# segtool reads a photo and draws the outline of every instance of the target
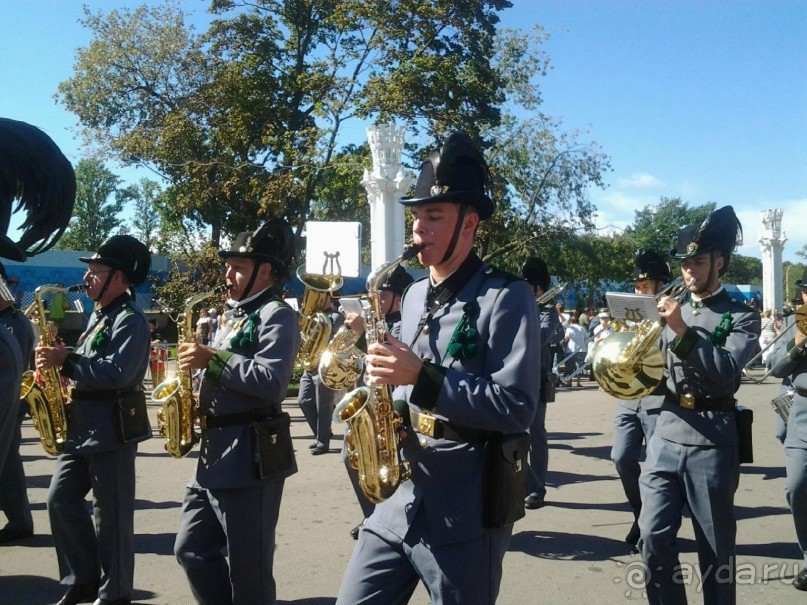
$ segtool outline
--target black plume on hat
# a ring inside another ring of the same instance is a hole
[[[6,118],[0,118],[0,256],[17,261],[24,262],[27,258],[48,250],[56,243],[69,225],[76,196],[76,181],[73,167],[52,139],[40,129],[27,123]],[[25,218],[17,231],[17,242],[8,236],[12,215],[24,210]]]
[[[388,290],[400,295],[402,295],[404,291],[415,279],[405,270],[403,266],[398,265],[393,272],[389,275],[387,279],[379,288],[381,290]]]
[[[655,251],[642,248],[635,253],[632,280],[635,281],[647,279],[661,281],[665,283],[670,282],[670,267],[662,255]]]
[[[220,250],[218,253],[221,258],[242,257],[270,263],[274,270],[276,282],[284,282],[289,276],[289,268],[295,253],[294,234],[288,222],[280,218],[275,218],[269,220],[253,232],[240,232],[228,250]]]
[[[151,266],[151,255],[147,247],[137,239],[129,235],[116,235],[108,238],[100,245],[92,257],[79,257],[80,261],[86,263],[98,263],[123,272],[132,286],[137,286],[145,281]]]
[[[494,210],[494,204],[489,195],[491,188],[490,173],[486,162],[481,152],[466,133],[455,131],[448,137],[439,153],[434,153],[422,164],[416,185],[412,196],[401,198],[400,203],[409,206],[427,203],[446,202],[455,202],[467,204],[474,207],[482,220],[489,218]]]
[[[530,256],[524,262],[521,267],[521,277],[532,285],[538,285],[546,292],[549,288],[551,278],[546,263],[540,258],[536,256]]]
[[[703,253],[719,250],[725,259],[723,271],[727,269],[731,255],[736,246],[742,244],[742,227],[731,205],[725,206],[712,212],[700,226],[693,224],[680,230],[677,237],[676,246],[670,253],[672,257],[679,259],[687,259]]]

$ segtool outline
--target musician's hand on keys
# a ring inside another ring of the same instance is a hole
[[[415,384],[424,362],[402,342],[387,333],[385,343],[374,343],[370,345],[365,359],[366,363],[365,379],[368,384],[381,384],[402,385]]]
[[[65,361],[69,353],[64,343],[60,342],[51,347],[43,346],[35,348],[35,355],[36,369],[43,370],[54,368],[61,368]]]
[[[180,370],[201,369],[207,368],[208,364],[215,354],[217,350],[212,347],[193,342],[195,343],[184,343],[179,346],[178,355],[178,365]]]

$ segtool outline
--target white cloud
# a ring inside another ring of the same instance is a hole
[[[629,178],[621,177],[616,180],[615,186],[619,188],[636,189],[654,189],[663,186],[662,182],[651,174],[639,172],[632,174]]]

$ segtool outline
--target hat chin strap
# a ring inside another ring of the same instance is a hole
[[[450,242],[444,255],[439,264],[442,264],[448,261],[455,249],[466,213],[468,208],[468,204],[461,203],[459,208],[458,215],[451,241]]]
[[[246,298],[253,286],[255,282],[259,268],[263,261],[255,259],[253,270],[251,274],[250,278],[246,286],[241,295],[236,301],[240,302],[245,298]]]
[[[98,302],[102,300],[109,287],[111,283],[112,277],[114,273],[118,269],[112,269],[108,273],[103,285],[95,301]]]

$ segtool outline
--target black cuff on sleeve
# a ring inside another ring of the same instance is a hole
[[[692,327],[688,327],[683,337],[676,337],[670,348],[673,353],[680,359],[686,359],[698,343],[699,337],[696,331]]]
[[[422,367],[412,391],[410,401],[422,409],[434,410],[436,406],[442,383],[443,383],[447,369],[441,366],[436,365],[427,360],[424,360]]]
[[[60,371],[61,375],[71,379],[74,377],[74,373],[77,363],[81,359],[81,355],[74,353],[69,353]]]

